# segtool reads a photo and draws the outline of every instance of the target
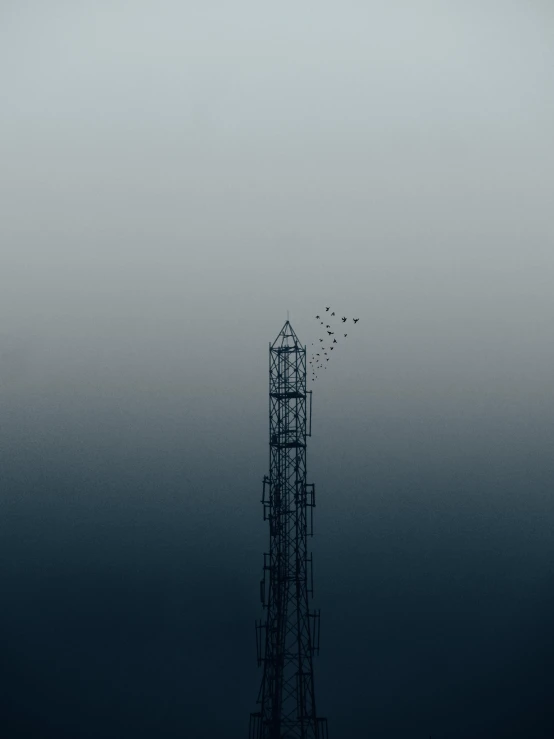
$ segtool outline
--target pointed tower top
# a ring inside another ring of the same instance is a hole
[[[293,350],[291,349],[301,348],[300,342],[289,321],[287,320],[277,337],[271,346],[272,349],[286,349]]]

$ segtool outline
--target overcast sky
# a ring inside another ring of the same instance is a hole
[[[316,606],[322,609],[322,649],[316,664],[316,693],[332,739],[428,737],[450,739],[552,736],[553,598],[554,238],[554,5],[545,1],[246,2],[2,0],[0,7],[0,548],[3,717],[14,736],[51,737],[244,737],[262,674],[256,669],[253,623],[259,617],[258,580],[268,537],[259,502],[267,462],[267,351],[290,311],[291,323],[308,349],[319,337],[316,315],[327,305],[361,318],[314,387],[314,433],[308,452],[309,473],[318,490],[315,550]]]

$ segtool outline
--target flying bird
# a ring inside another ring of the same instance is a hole
[[[318,315],[317,314],[316,319],[320,319],[320,316]]]
[[[334,316],[335,314],[335,312],[333,312],[332,311],[331,316]]]
[[[335,333],[331,331],[326,332],[330,335],[332,335]]]
[[[359,320],[359,318],[353,318],[354,323],[357,323]]]
[[[346,322],[347,318],[348,317],[342,317],[342,322]]]
[[[321,342],[324,340],[320,338],[319,341]]]
[[[329,311],[330,309],[330,307],[326,307],[326,311]]]
[[[333,343],[338,343],[336,339],[333,339]]]
[[[330,325],[326,325],[326,328],[330,328]]]
[[[344,337],[347,337],[347,334],[344,334]]]
[[[332,351],[334,347],[330,347],[331,352]]]

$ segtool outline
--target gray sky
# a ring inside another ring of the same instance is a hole
[[[4,2],[0,4],[0,435],[4,461],[6,576],[19,596],[3,627],[10,632],[43,593],[40,560],[64,583],[89,572],[91,593],[118,590],[112,566],[130,586],[118,612],[137,614],[151,597],[166,604],[170,621],[185,579],[195,603],[184,602],[191,634],[224,609],[239,665],[229,704],[239,735],[255,700],[258,676],[250,641],[265,532],[258,507],[260,481],[267,467],[267,350],[290,310],[293,327],[307,345],[318,338],[316,316],[325,304],[362,319],[314,392],[314,431],[308,463],[319,492],[316,556],[325,636],[320,657],[322,712],[334,717],[335,737],[358,736],[355,702],[373,690],[372,725],[384,737],[403,738],[403,731],[454,737],[451,717],[469,706],[457,728],[479,737],[508,736],[501,728],[540,714],[541,656],[552,607],[552,494],[554,196],[554,11],[551,3],[538,1],[281,3],[135,2]],[[355,648],[346,625],[352,612],[372,613],[375,639]],[[57,638],[31,621],[20,641],[39,650]],[[199,718],[203,692],[185,710],[175,696],[171,726]],[[420,687],[448,710],[420,715],[410,702]],[[39,691],[49,678],[21,665],[31,656],[14,646],[13,663]],[[333,677],[355,650],[351,689],[332,690]],[[75,630],[74,647],[92,676],[102,674]],[[400,695],[405,724],[392,722],[386,695]],[[532,677],[529,697],[511,674],[504,658]],[[62,596],[51,623],[75,623]],[[165,674],[169,686],[186,679],[177,665]],[[73,695],[75,736],[84,688]],[[499,701],[483,698],[492,679]],[[126,658],[112,655],[111,669],[118,671]],[[235,612],[220,593],[234,593]],[[481,687],[466,695],[463,680]],[[518,636],[536,632],[532,646]],[[27,597],[16,589],[28,577]],[[445,678],[448,653],[455,666]],[[412,666],[429,663],[423,676]]]

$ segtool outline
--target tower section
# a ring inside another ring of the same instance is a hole
[[[264,553],[263,574],[259,591],[266,618],[256,622],[258,664],[264,668],[258,699],[259,710],[250,716],[250,739],[327,739],[327,719],[317,718],[314,688],[313,657],[319,650],[319,611],[310,611],[309,600],[313,593],[312,555],[308,552],[307,538],[313,535],[313,510],[315,506],[315,486],[306,482],[307,465],[306,460],[307,437],[311,436],[312,393],[306,389],[306,347],[301,346],[288,320],[275,341],[269,346],[269,475],[264,476],[262,502],[264,519],[269,523],[269,551]]]

